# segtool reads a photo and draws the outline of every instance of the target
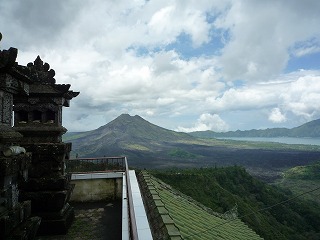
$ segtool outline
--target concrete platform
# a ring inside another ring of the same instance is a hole
[[[87,239],[96,240],[102,240],[106,239],[115,240],[121,239],[122,228],[121,224],[122,220],[122,204],[120,200],[112,202],[97,202],[75,203],[70,203],[75,209],[75,220],[71,227],[66,235],[46,236],[39,236],[35,239],[40,240],[68,240],[72,239],[77,240]]]

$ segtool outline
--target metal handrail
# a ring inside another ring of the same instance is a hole
[[[66,168],[67,172],[79,173],[84,172],[103,172],[120,170],[123,171],[125,170],[125,162],[124,164],[125,157],[121,156],[122,157],[108,157],[86,158],[79,158],[67,159],[66,164]]]
[[[111,157],[104,157],[88,158],[77,158],[67,159],[70,160],[92,160],[107,159],[122,159],[122,161],[125,157],[122,156],[118,157],[120,156],[116,157],[118,156],[115,156]]]
[[[134,211],[133,203],[133,199],[132,195],[130,179],[129,174],[129,170],[126,157],[125,158],[125,169],[127,188],[127,194],[129,206],[129,210],[130,226],[130,231],[131,239],[136,240],[138,240],[138,236],[137,229],[136,221]]]

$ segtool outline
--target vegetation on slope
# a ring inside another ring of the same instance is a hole
[[[298,166],[291,168],[284,172],[284,178],[291,179],[297,179],[312,180],[316,180],[320,179],[320,162],[318,162],[313,164],[304,166]]]
[[[169,151],[169,156],[174,157],[189,159],[191,158],[195,158],[198,157],[194,154],[184,150],[180,148],[175,148]]]
[[[294,137],[320,137],[320,119],[312,121],[311,121],[298,127],[296,127],[290,130],[290,132],[289,136]]]
[[[282,179],[278,180],[275,184],[280,187],[289,189],[295,194],[300,194],[307,190],[316,188],[316,187],[320,186],[320,161],[310,165],[293,167],[287,170],[283,173]],[[304,200],[305,199],[317,202],[320,204],[319,191],[303,196]]]
[[[268,185],[252,177],[242,167],[229,167],[225,168],[215,168],[195,169],[156,171],[151,172],[152,174],[189,196],[217,212],[223,213],[231,209],[237,204],[239,217],[260,235],[265,239],[320,239],[320,206],[315,203],[303,201],[299,198],[294,199],[286,203],[277,205],[279,203],[285,201],[294,197],[290,191],[285,191],[273,186]],[[269,208],[271,206],[275,207]]]

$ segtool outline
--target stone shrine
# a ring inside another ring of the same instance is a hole
[[[26,152],[24,148],[17,146],[23,136],[12,129],[12,117],[13,101],[16,96],[27,96],[29,93],[29,86],[31,79],[26,76],[17,68],[16,59],[18,50],[13,47],[8,50],[0,51],[0,239],[18,239],[25,240],[34,239],[41,220],[39,217],[31,217],[31,200],[19,201],[19,189],[20,185],[28,181],[28,167],[31,161],[31,153]],[[0,38],[1,41],[1,33]]]
[[[14,125],[13,129],[23,135],[20,143],[27,151],[32,153],[31,166],[29,169],[29,179],[21,185],[20,196],[20,200],[31,200],[32,204],[32,214],[42,218],[38,233],[41,235],[54,234],[65,234],[70,226],[74,218],[74,209],[70,206],[68,202],[74,186],[70,184],[71,175],[66,175],[65,170],[65,162],[69,157],[71,149],[71,143],[62,143],[62,135],[67,131],[62,125],[62,107],[69,107],[70,101],[80,93],[69,90],[70,84],[57,84],[54,78],[55,74],[54,70],[50,68],[49,63],[44,63],[38,56],[34,62],[27,65],[28,75],[32,82],[29,87],[29,95],[21,95],[13,99],[14,107]]]

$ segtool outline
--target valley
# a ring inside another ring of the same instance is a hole
[[[273,182],[281,177],[282,172],[289,168],[311,164],[320,160],[320,146],[312,145],[307,145],[287,144],[267,142],[237,141],[233,140],[201,138],[184,133],[176,132],[162,128],[151,123],[138,116],[131,116],[127,114],[123,114],[109,123],[95,130],[77,133],[68,133],[64,135],[64,141],[73,143],[72,157],[127,156],[130,166],[139,169],[190,168],[195,168],[221,166],[243,166],[254,176],[267,182]]]

